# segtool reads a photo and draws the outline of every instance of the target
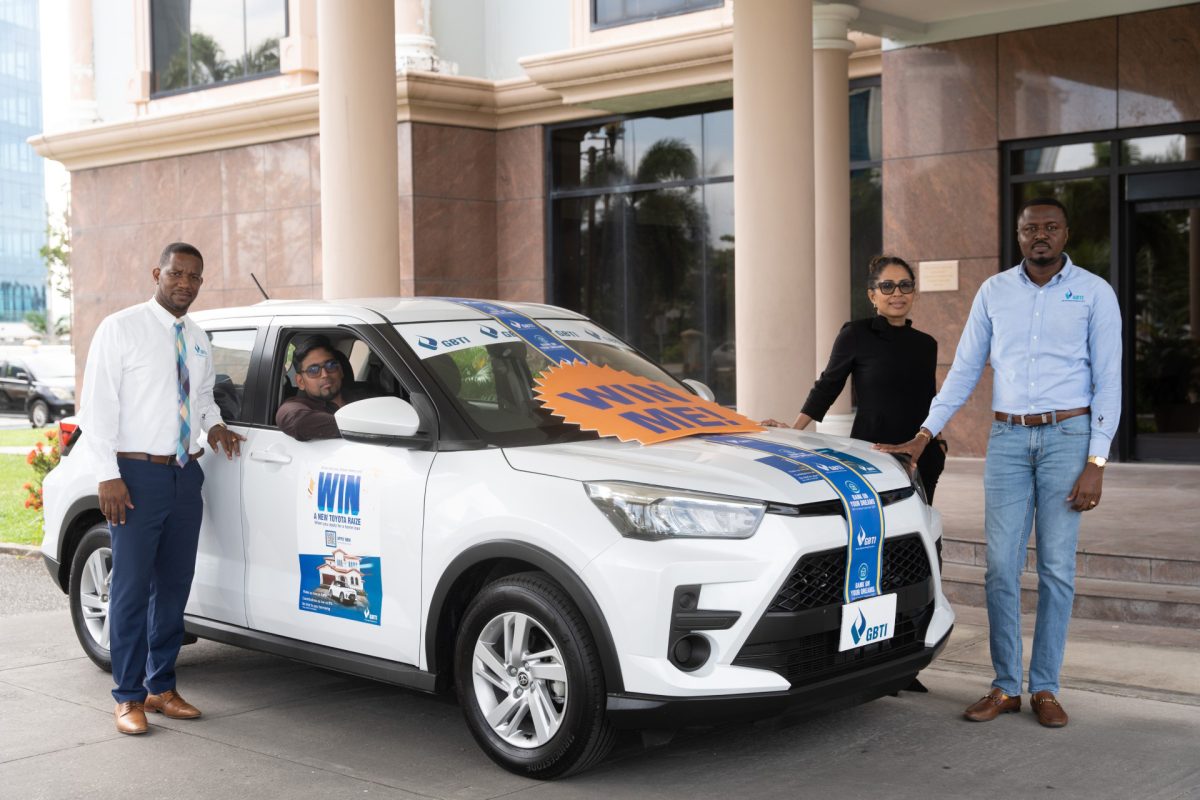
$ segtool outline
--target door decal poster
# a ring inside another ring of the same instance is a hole
[[[302,472],[299,501],[302,510],[298,520],[299,570],[299,610],[376,625],[380,624],[382,593],[379,523],[376,498],[372,496],[372,483],[360,470],[330,465],[315,465]]]

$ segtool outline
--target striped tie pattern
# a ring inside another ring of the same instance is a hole
[[[178,391],[180,403],[179,411],[180,423],[179,436],[177,444],[176,457],[177,464],[181,467],[185,466],[189,460],[190,432],[190,381],[188,368],[186,362],[187,348],[184,336],[184,323],[181,321],[174,324]]]

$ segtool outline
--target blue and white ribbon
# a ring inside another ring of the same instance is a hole
[[[880,595],[884,525],[881,502],[877,493],[861,472],[839,459],[824,453],[769,442],[752,437],[725,435],[706,437],[707,441],[759,451],[768,454],[756,462],[778,469],[802,484],[817,479],[823,480],[835,491],[845,510],[849,534],[844,593],[844,602],[849,603]],[[868,464],[875,473],[880,470]]]
[[[440,299],[459,304],[488,315],[504,326],[555,364],[578,362],[588,363],[583,357],[532,319],[501,305],[485,301],[456,298],[429,298]]]

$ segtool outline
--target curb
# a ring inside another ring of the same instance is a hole
[[[8,543],[0,542],[0,554],[28,557],[41,554],[40,548],[36,546],[13,543]]]

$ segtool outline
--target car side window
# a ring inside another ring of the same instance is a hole
[[[28,376],[27,370],[22,366],[15,364],[10,364],[8,370],[8,376],[16,380],[26,380]]]
[[[223,419],[228,422],[249,421],[244,418],[244,391],[257,332],[253,329],[240,330],[222,330],[209,332],[214,371],[216,376],[213,393]]]
[[[394,396],[409,400],[409,393],[383,361],[365,342],[344,330],[339,331],[323,330],[296,330],[288,333],[280,340],[283,345],[277,353],[276,365],[280,375],[279,392],[273,408],[277,409],[284,400],[296,394],[298,390],[294,371],[292,367],[292,357],[297,343],[314,334],[321,334],[329,338],[335,349],[335,357],[343,364],[343,390],[358,399],[379,396]],[[273,425],[276,414],[272,411],[271,420]]]

